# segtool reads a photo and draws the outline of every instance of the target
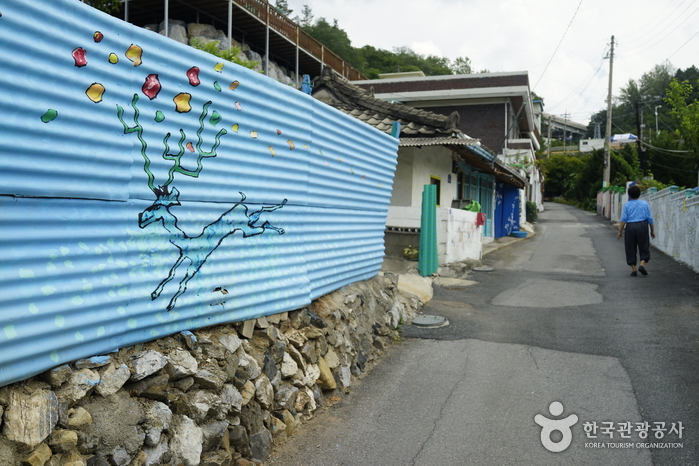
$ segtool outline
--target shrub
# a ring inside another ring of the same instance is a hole
[[[536,222],[538,219],[538,208],[536,203],[531,201],[526,201],[526,221],[532,223]]]

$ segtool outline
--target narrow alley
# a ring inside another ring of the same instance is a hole
[[[470,273],[474,286],[435,288],[434,298],[424,307],[423,314],[444,316],[450,324],[439,328],[404,327],[405,342],[395,345],[381,363],[340,402],[309,423],[301,432],[272,456],[268,465],[351,465],[362,464],[405,465],[557,465],[561,464],[686,465],[699,463],[699,382],[698,361],[699,337],[697,273],[653,249],[647,276],[631,277],[624,258],[623,244],[608,221],[573,207],[548,203],[539,218],[536,236],[488,254],[482,261],[494,270]],[[554,431],[548,436],[541,434],[548,428]]]

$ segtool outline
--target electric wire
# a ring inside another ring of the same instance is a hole
[[[577,93],[579,95],[583,94],[589,85],[600,70],[604,62],[605,58],[602,58],[596,70],[591,74],[583,80],[584,86],[580,91],[577,91],[578,86],[576,86],[572,92],[553,107],[552,107],[551,111],[557,108],[570,99],[573,95]]]
[[[668,60],[678,52],[688,43],[695,37],[699,34],[699,31],[696,32],[698,33],[696,33],[690,37],[687,41],[674,52],[668,57]]]
[[[685,22],[693,15],[699,10],[698,8],[688,15],[685,15],[683,20],[678,24],[670,24],[656,35],[650,38],[636,48],[640,48],[651,42],[655,42],[651,46],[639,53],[643,53],[648,50],[649,50],[657,45],[674,32]],[[670,32],[658,40],[653,41],[658,35],[664,32],[670,27],[674,28]],[[682,11],[681,16],[692,6],[691,2],[690,5],[686,9]]]
[[[575,18],[583,0],[580,1],[566,29],[551,57],[551,58],[547,64],[538,80],[534,86],[534,90],[543,77],[556,54],[568,31],[572,23]]]
[[[668,169],[673,170],[684,172],[692,173],[696,173],[696,171],[695,170],[691,170],[674,167],[670,167],[665,165],[659,164],[650,160],[646,161],[651,165]]]
[[[684,151],[665,149],[659,148],[652,145],[641,140],[639,142],[643,145],[653,149],[659,152],[666,153],[666,155],[674,156],[679,158],[694,159],[696,156],[686,156],[678,155],[675,153],[689,153],[692,151],[686,150],[682,150]]]
[[[631,37],[640,33],[642,37],[635,39],[630,40],[629,42],[635,42],[644,39],[647,35],[653,31],[668,19],[686,0],[683,0],[667,15],[661,20],[656,19],[670,6],[668,5],[657,15],[647,23],[635,32],[631,33],[628,37]],[[652,24],[654,25],[649,30],[648,28]]]

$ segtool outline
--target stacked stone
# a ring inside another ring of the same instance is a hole
[[[63,365],[24,382],[0,388],[0,465],[58,466],[241,465],[264,461],[275,443],[280,442],[330,400],[342,395],[352,382],[352,376],[361,376],[397,335],[396,329],[402,321],[410,321],[422,304],[414,296],[398,293],[396,275],[385,274],[321,297],[305,309],[178,334],[101,356]]]
[[[231,47],[238,47],[241,51],[237,56],[242,60],[248,60],[258,62],[254,70],[260,72],[264,72],[265,61],[265,57],[252,50],[248,44],[241,44],[231,37],[230,42],[226,33],[209,24],[191,23],[187,24],[183,21],[170,19],[168,25],[169,32],[168,37],[186,45],[191,45],[193,39],[197,39],[204,43],[217,41],[220,50],[225,50]],[[296,73],[270,59],[268,76],[284,84],[292,86],[296,86]],[[162,35],[165,35],[165,24],[164,21],[159,24],[152,24],[145,26],[145,29],[156,31]]]

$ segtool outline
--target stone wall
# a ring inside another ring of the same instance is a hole
[[[314,415],[317,410],[343,395],[354,377],[361,377],[398,335],[399,324],[410,321],[432,293],[429,279],[386,273],[372,279],[355,283],[320,298],[306,308],[258,319],[185,332],[57,367],[39,376],[0,389],[0,465],[62,466],[245,465],[264,461],[275,443],[283,442],[289,433]]]
[[[220,50],[225,50],[232,46],[241,49],[238,58],[245,60],[257,61],[257,65],[254,70],[260,72],[264,72],[264,65],[265,57],[252,50],[248,44],[240,43],[231,37],[229,46],[229,39],[224,31],[215,29],[215,27],[211,25],[196,23],[191,23],[187,24],[183,21],[170,19],[168,23],[169,32],[168,37],[179,42],[190,46],[192,39],[198,39],[204,42],[218,41]],[[295,70],[290,69],[270,59],[268,76],[282,83],[296,87],[296,75]],[[159,24],[150,24],[145,26],[145,29],[156,31],[162,35],[166,35],[164,21]],[[299,86],[302,80],[301,77],[298,78]]]

